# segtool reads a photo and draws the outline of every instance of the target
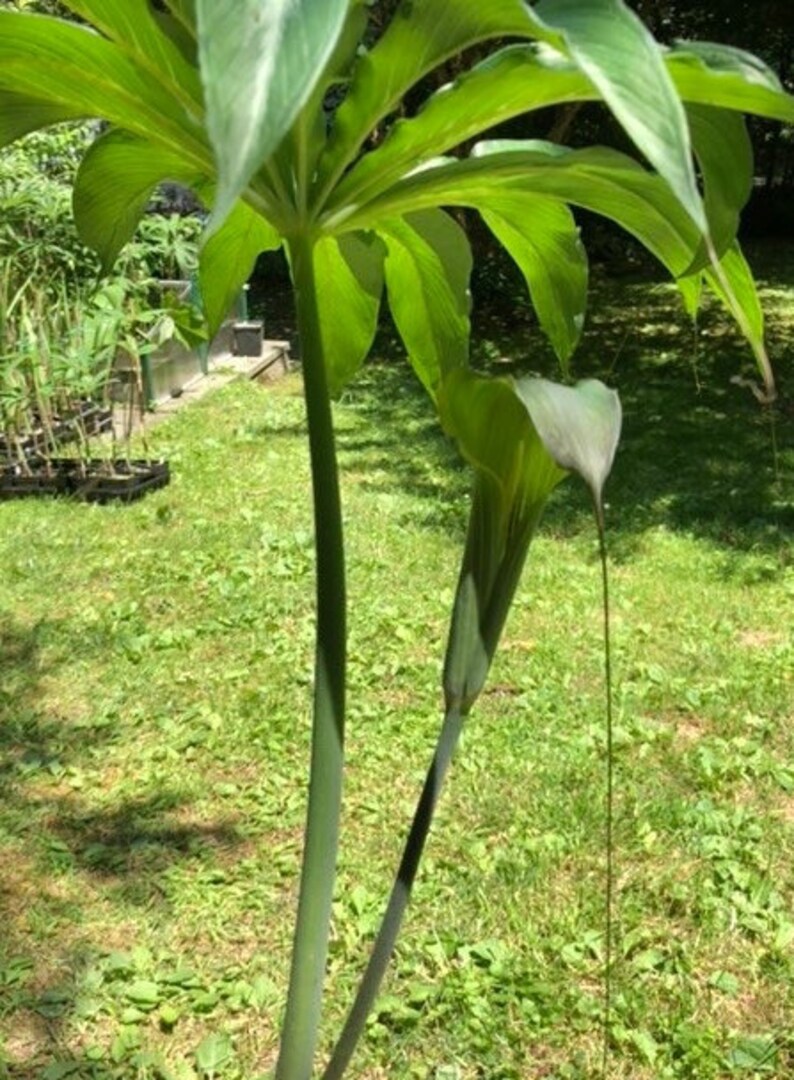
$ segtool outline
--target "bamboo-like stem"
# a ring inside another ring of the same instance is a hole
[[[290,238],[289,251],[297,304],[297,314],[308,421],[314,504],[317,588],[317,627],[312,745],[309,790],[302,874],[288,998],[275,1080],[310,1080],[320,1019],[337,854],[343,776],[346,645],[346,606],[343,532],[334,436],[316,297],[311,236],[301,235]]]
[[[386,910],[364,974],[354,1001],[328,1064],[322,1076],[322,1080],[339,1080],[344,1074],[365,1026],[367,1017],[373,1005],[393,951],[409,901],[414,881],[440,793],[461,733],[464,717],[459,707],[454,706],[446,712],[438,742],[415,813]]]

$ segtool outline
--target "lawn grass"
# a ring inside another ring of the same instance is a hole
[[[32,501],[0,506],[2,677],[0,1057],[14,1079],[263,1077],[272,1064],[286,979],[303,819],[313,627],[313,564],[304,413],[297,376],[272,387],[236,384],[183,411],[152,434],[154,449],[172,461],[172,486],[129,508]],[[779,409],[775,468],[768,423],[732,374],[752,375],[746,348],[707,310],[696,345],[668,286],[596,281],[596,302],[577,370],[611,377],[625,401],[625,436],[608,490],[616,689],[617,954],[611,1077],[650,1080],[794,1076],[794,803],[792,489],[794,443],[790,413]],[[473,715],[441,806],[398,955],[352,1076],[447,1080],[574,1080],[599,1075],[604,871],[604,729],[597,546],[584,492],[569,480],[553,502],[533,551],[487,691]],[[468,478],[403,366],[383,360],[393,349],[385,329],[374,359],[337,405],[350,565],[351,636],[349,765],[324,1038],[330,1044],[363,963],[437,732],[445,629],[466,520]],[[519,312],[480,325],[476,359],[498,370],[549,370],[548,349]],[[792,394],[784,347],[794,328],[792,289],[770,275],[771,342],[784,390]]]

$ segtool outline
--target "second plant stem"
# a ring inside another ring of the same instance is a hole
[[[375,1001],[395,945],[410,898],[411,892],[440,793],[461,733],[464,717],[459,708],[453,707],[447,711],[436,748],[415,813],[386,910],[358,991],[322,1080],[339,1080],[343,1076],[366,1024],[367,1017]]]

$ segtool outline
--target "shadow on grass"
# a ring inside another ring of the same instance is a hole
[[[83,889],[101,893],[111,906],[124,910],[160,907],[167,917],[170,907],[162,882],[163,873],[180,861],[208,859],[217,848],[229,849],[241,841],[233,823],[191,821],[191,796],[167,788],[110,801],[107,806],[89,806],[80,793],[80,771],[95,768],[103,750],[116,740],[117,726],[98,715],[99,724],[77,723],[53,712],[45,702],[46,682],[61,665],[80,655],[80,645],[61,659],[47,645],[65,629],[54,621],[24,627],[7,617],[0,621],[0,916],[0,1076],[22,1080],[117,1076],[100,1062],[68,1055],[63,1044],[66,1025],[77,1016],[86,992],[80,979],[88,954],[114,946],[104,939],[85,943]],[[84,904],[97,903],[94,894]]]
[[[748,390],[731,382],[732,377],[756,378],[748,348],[725,324],[724,315],[711,309],[702,316],[696,336],[669,288],[643,284],[607,284],[595,290],[594,314],[575,361],[576,377],[598,377],[619,389],[624,409],[623,437],[607,492],[613,555],[622,560],[633,556],[647,530],[660,528],[687,533],[729,550],[777,553],[785,560],[786,536],[794,527],[791,475],[794,470],[794,421],[787,406],[765,411]],[[452,445],[441,432],[430,401],[410,371],[393,336],[381,334],[377,360],[370,362],[345,395],[346,406],[366,420],[366,434],[345,430],[338,436],[342,467],[358,476],[360,484],[378,491],[402,490],[424,501],[427,508],[419,519],[428,526],[464,533],[469,475]],[[536,331],[518,338],[505,315],[501,341],[496,338],[497,317],[490,312],[487,337],[475,341],[473,363],[478,369],[506,375],[540,374],[559,378]],[[581,485],[571,481],[557,490],[548,510],[544,528],[568,537],[592,529],[590,505]],[[783,403],[789,400],[786,382],[781,386]]]
[[[457,535],[465,530],[466,510],[464,499],[469,487],[469,473],[454,446],[441,431],[432,404],[404,361],[399,359],[394,362],[372,362],[343,399],[348,410],[364,420],[363,428],[341,429],[338,434],[340,465],[344,471],[356,477],[360,487],[375,493],[387,493],[402,490],[421,502],[419,513],[411,518],[412,522]]]

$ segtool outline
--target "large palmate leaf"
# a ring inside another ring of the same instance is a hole
[[[620,0],[541,0],[536,9],[538,17],[564,36],[566,51],[597,88],[602,98],[640,151],[666,180],[698,228],[705,233],[708,227],[697,185],[692,161],[689,134],[683,107],[663,60],[661,49],[639,18]]]
[[[483,219],[516,262],[524,275],[538,319],[565,370],[581,335],[587,298],[588,276],[587,256],[572,214],[566,205],[551,199],[514,191],[495,196],[481,211]]]
[[[210,336],[215,333],[231,309],[240,291],[251,275],[259,253],[281,247],[281,237],[269,222],[245,203],[239,200],[221,226],[206,239],[200,251],[199,274],[202,305]]]
[[[331,201],[333,205],[358,201],[384,189],[420,162],[439,155],[498,123],[532,109],[595,97],[596,90],[577,67],[555,50],[544,46],[521,44],[501,49],[466,73],[431,96],[415,118],[396,120],[381,146],[362,157],[336,187]]]
[[[106,271],[111,267],[124,245],[131,239],[157,185],[165,180],[177,181],[191,188],[211,204],[215,187],[210,178],[190,168],[178,153],[168,151],[128,132],[111,130],[95,141],[88,150],[78,171],[73,192],[73,204],[76,223],[82,239],[99,253]],[[238,202],[222,226],[203,244],[200,260],[200,282],[204,312],[211,335],[216,331],[251,272],[258,253],[280,247],[281,237],[268,221],[245,204]]]
[[[222,220],[257,170],[275,150],[310,95],[332,53],[344,24],[349,0],[203,0],[196,0],[200,60],[207,112],[207,125],[216,155],[219,183],[214,212],[216,224]]]
[[[371,234],[349,234],[338,238],[325,236],[315,245],[313,258],[320,326],[330,394],[336,395],[356,372],[370,350],[376,332],[383,285],[384,248],[380,240]]]
[[[163,84],[191,110],[200,110],[202,106],[201,86],[197,71],[188,61],[169,36],[164,33],[149,0],[124,0],[123,4],[115,0],[64,0],[66,6],[85,19],[118,45],[155,79]]]
[[[73,206],[75,219],[82,241],[97,250],[106,272],[112,266],[124,245],[131,239],[157,185],[164,180],[179,182],[196,189],[208,179],[187,164],[180,154],[168,151],[143,138],[124,131],[111,130],[95,141],[86,152],[76,177],[73,192]]]
[[[469,350],[469,281],[472,263],[471,252],[465,234],[455,221],[441,210],[429,209],[380,223],[378,231],[386,246],[385,272],[391,312],[415,372],[433,398],[441,382],[448,372],[467,363]]]
[[[191,165],[203,171],[212,169],[211,153],[198,119],[189,117],[177,99],[136,63],[130,59],[118,45],[81,26],[45,17],[0,10],[0,89],[43,102],[52,102],[75,116],[105,118],[115,125],[171,149],[176,147]]]
[[[606,215],[639,239],[668,269],[674,278],[689,275],[702,252],[701,235],[665,181],[624,154],[602,148],[572,150],[542,142],[494,141],[477,145],[472,157],[463,161],[446,159],[417,171],[365,206],[339,216],[339,228],[377,228],[382,219],[438,204],[461,205],[482,209],[514,192],[524,195],[544,195]],[[740,293],[736,296],[723,278],[724,271],[718,267],[714,273],[733,315],[750,342],[770,393],[773,385],[768,358],[751,319],[747,318],[741,297],[748,292],[744,276],[740,274]]]
[[[382,191],[416,165],[470,139],[498,123],[532,110],[568,102],[597,100],[600,95],[593,83],[573,61],[546,45],[522,44],[509,46],[497,52],[431,96],[416,117],[396,121],[380,147],[362,157],[334,190],[333,203],[356,202]],[[775,74],[758,60],[736,50],[726,50],[727,61],[720,46],[711,47],[705,58],[682,45],[662,55],[677,92],[685,100],[716,105],[732,110],[743,110],[774,118],[794,118],[794,99],[785,94]]]
[[[544,37],[556,41],[558,36],[537,21],[522,0],[458,0],[440,5],[436,0],[413,0],[399,6],[392,21],[373,49],[359,60],[348,95],[336,114],[328,148],[321,162],[317,186],[326,194],[377,124],[395,108],[405,93],[427,73],[468,46],[500,36]]]
[[[635,236],[677,277],[688,269],[699,246],[700,234],[665,181],[624,154],[603,148],[572,150],[541,141],[514,142],[501,140],[478,144],[469,160],[444,160],[415,172],[370,203],[352,210],[340,211],[337,221],[340,228],[378,227],[380,220],[435,205],[463,205],[480,209],[514,191],[524,194],[544,195],[580,206],[615,220]]]

